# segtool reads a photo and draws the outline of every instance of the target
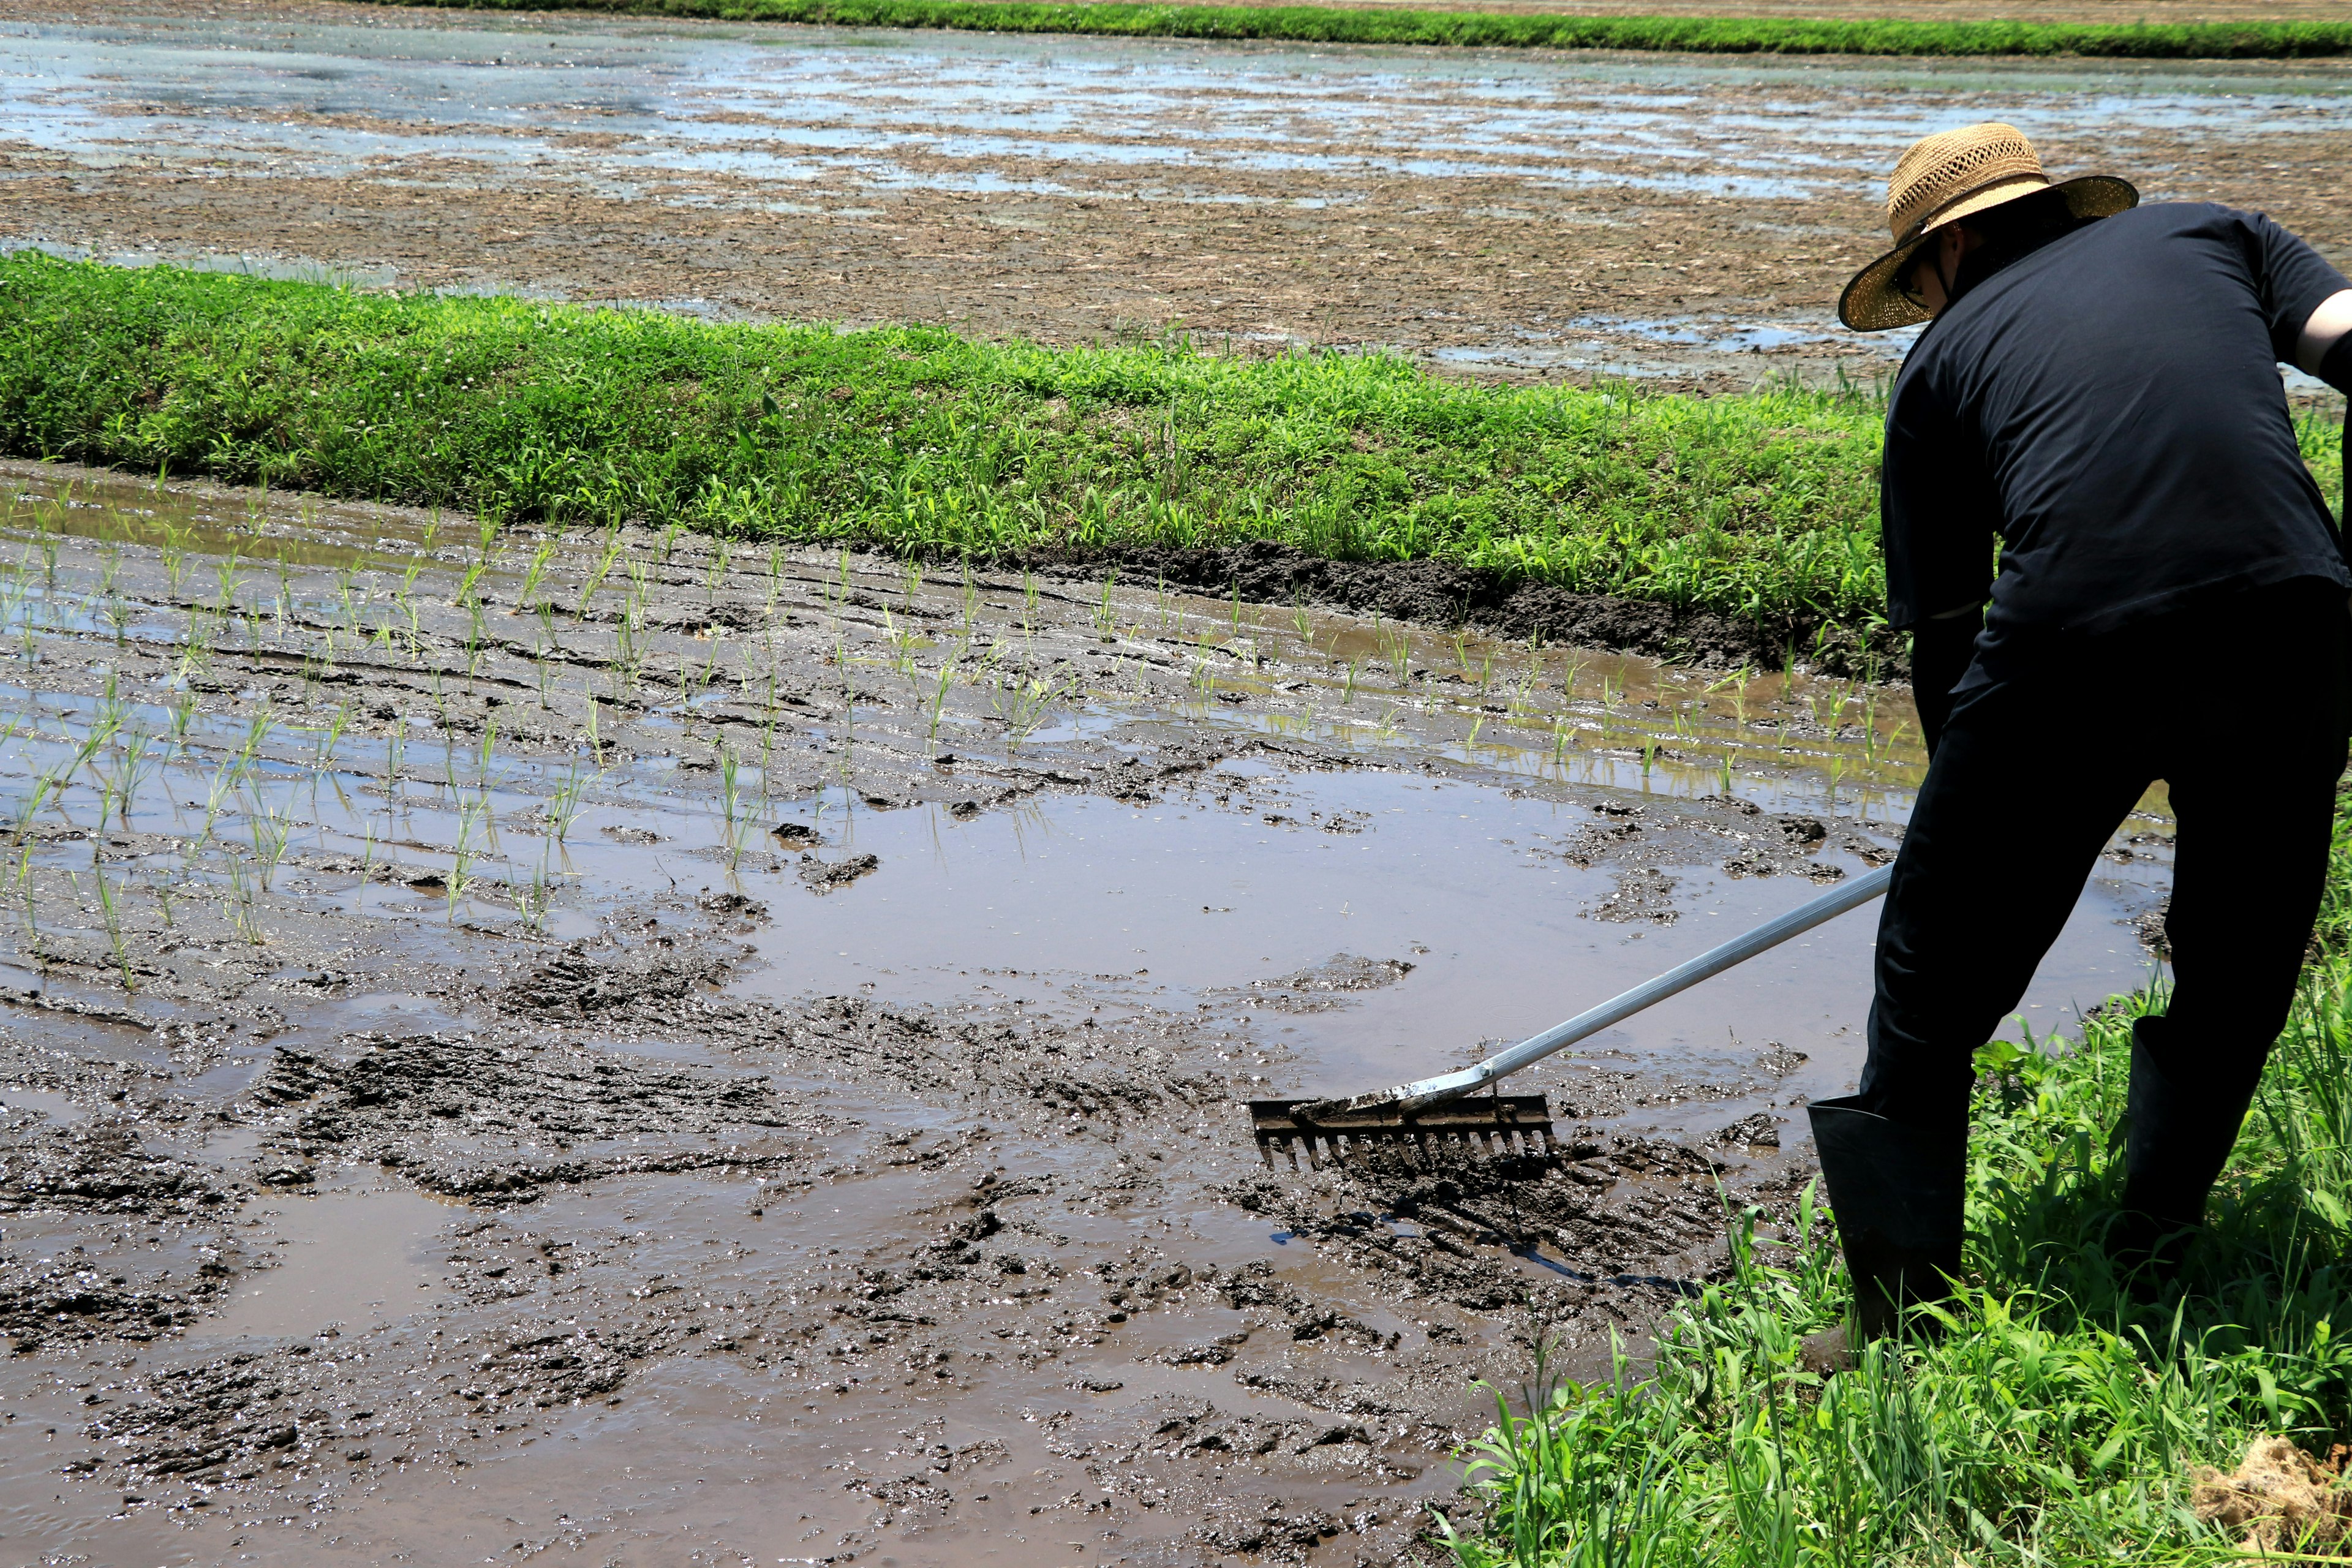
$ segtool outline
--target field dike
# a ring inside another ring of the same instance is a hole
[[[1217,357],[1170,343],[1066,351],[991,346],[935,331],[730,326],[498,300],[374,296],[221,275],[60,264],[26,254],[0,265],[0,445],[11,453],[476,511],[499,520],[640,523],[759,539],[824,541],[1000,564],[1110,565],[1279,603],[1303,596],[1453,624],[1468,616],[1505,630],[1762,666],[1789,658],[1893,668],[1893,642],[1869,630],[1884,588],[1874,542],[1875,415],[1867,400],[1792,391],[1707,401],[1613,390],[1487,388],[1445,382],[1382,356]]]
[[[1493,387],[1447,382],[1379,354],[1219,358],[1171,342],[1077,351],[988,345],[940,331],[740,326],[491,299],[390,296],[165,268],[126,270],[21,253],[0,266],[0,451],[418,505],[465,508],[492,521],[688,528],[744,541],[842,542],[920,559],[1133,575],[1265,604],[1306,603],[1727,668],[1805,665],[1878,681],[1907,673],[1904,639],[1885,631],[1874,507],[1879,413],[1872,397],[1785,389],[1710,399],[1610,389]],[[2315,412],[2300,424],[2306,457],[2332,496],[2341,484],[2336,426]]]
[[[1954,57],[2078,57],[2128,59],[2333,58],[2352,52],[2352,25],[2337,21],[2264,21],[2124,25],[1770,17],[1606,16],[1354,9],[1310,5],[1157,5],[1118,4],[1024,4],[1011,0],[563,0],[560,8],[627,15],[861,26],[1402,46],[1672,51],[1686,53]],[[546,10],[542,0],[383,0],[386,3],[488,10]]]

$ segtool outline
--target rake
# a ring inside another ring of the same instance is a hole
[[[1551,1158],[1559,1149],[1547,1098],[1542,1094],[1468,1096],[1697,984],[1884,894],[1893,876],[1891,866],[1871,871],[1570,1019],[1466,1068],[1353,1097],[1250,1101],[1255,1137],[1268,1167],[1276,1169],[1276,1153],[1287,1154],[1290,1168],[1343,1165],[1382,1147],[1426,1156],[1433,1146],[1452,1145],[1487,1154]]]

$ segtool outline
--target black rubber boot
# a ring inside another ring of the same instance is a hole
[[[1853,1331],[1844,1348],[1893,1333],[1900,1325],[1903,1308],[1948,1299],[1960,1266],[1966,1135],[1922,1130],[1860,1109],[1853,1097],[1813,1102],[1809,1112],[1824,1182],[1854,1288]],[[1808,1359],[1833,1363],[1832,1346],[1808,1345]]]
[[[2124,1137],[2126,1178],[2118,1220],[2110,1234],[2109,1255],[2140,1294],[2152,1294],[2177,1279],[2194,1237],[2203,1224],[2206,1201],[2233,1147],[2260,1073],[2242,1083],[2215,1083],[2182,1072],[2181,1046],[2166,1016],[2144,1016],[2135,1021]]]

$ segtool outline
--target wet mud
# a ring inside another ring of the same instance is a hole
[[[2154,199],[2216,199],[2266,210],[2340,259],[2352,243],[2336,190],[2352,118],[2344,61],[2215,63],[1769,60],[866,32],[547,14],[488,16],[302,1],[163,7],[115,0],[93,5],[16,5],[0,23],[0,171],[11,195],[0,242],[134,261],[163,258],[376,287],[501,290],[746,317],[929,322],[1062,344],[1168,329],[1245,353],[1300,343],[1391,346],[1465,376],[1643,375],[1675,384],[1741,388],[1770,374],[1866,380],[1890,370],[1911,334],[1845,334],[1831,318],[1838,289],[1884,242],[1883,181],[1895,152],[1921,134],[1972,119],[2006,119],[2032,135],[2053,169],[2121,173]]]
[[[1360,1089],[1454,1066],[1621,990],[1892,854],[1922,762],[1900,690],[1803,672],[1741,675],[1323,610],[1255,606],[1150,580],[979,571],[648,534],[483,535],[472,519],[0,464],[0,1534],[47,1561],[441,1562],[1432,1563],[1431,1507],[1460,1514],[1458,1451],[1545,1341],[1582,1376],[1723,1268],[1723,1202],[1786,1212],[1811,1170],[1801,1105],[1853,1081],[1871,926],[1851,917],[1529,1072],[1560,1127],[1559,1157],[1270,1170],[1248,1135],[1247,1100]],[[2138,933],[2170,858],[2160,795],[2093,886],[2020,1012],[2037,1035],[2147,972]]]

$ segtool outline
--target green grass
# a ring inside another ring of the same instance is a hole
[[[1532,1420],[1525,1394],[1480,1447],[1474,1472],[1490,1515],[1455,1551],[1465,1565],[1719,1565],[2168,1563],[2231,1560],[2229,1539],[2196,1521],[2188,1499],[2196,1465],[2233,1468],[2251,1434],[2285,1433],[2321,1458],[2352,1431],[2352,966],[2344,950],[2352,867],[2343,818],[2318,958],[2212,1206],[2210,1228],[2180,1295],[2137,1307],[2120,1292],[2099,1246],[2121,1184],[2110,1142],[2128,1076],[2128,1025],[2147,998],[2120,1000],[2090,1022],[2082,1047],[2063,1054],[1994,1047],[1980,1055],[1969,1199],[1969,1291],[1938,1340],[1876,1350],[1858,1370],[1822,1381],[1799,1370],[1797,1341],[1830,1322],[1849,1289],[1825,1226],[1810,1214],[1763,1247],[1751,1213],[1735,1222],[1735,1278],[1677,1310],[1663,1327],[1654,1375],[1535,1393]]]
[[[1280,540],[1343,560],[1446,559],[1517,577],[1792,623],[1868,621],[1884,593],[1874,512],[1879,413],[1870,398],[1791,391],[1706,400],[1609,390],[1494,388],[1443,381],[1394,356],[1332,353],[1225,358],[1170,341],[1053,350],[915,327],[845,332],[819,326],[714,325],[673,316],[478,298],[384,295],[161,268],[128,271],[23,254],[0,262],[0,450],[480,511],[503,519],[677,523],[730,533],[992,555]]]
[[[1270,539],[1343,561],[1444,560],[1523,580],[1738,616],[1801,648],[1823,626],[1865,631],[1880,622],[1885,582],[1875,518],[1881,409],[1874,395],[1778,388],[1709,399],[1610,388],[1486,386],[1441,379],[1390,354],[1297,352],[1256,358],[1205,353],[1176,339],[1062,349],[982,342],[919,325],[846,332],[822,325],[718,325],[670,315],[485,298],[383,294],[236,275],[60,262],[28,251],[0,260],[0,452],[478,511],[494,520],[653,526],[1000,560],[1110,558],[1146,546],[1213,547]],[[2304,446],[2327,488],[2336,483],[2336,426],[2307,419]]]
[[[1446,11],[1360,10],[1312,5],[1250,6],[1000,3],[996,0],[555,0],[555,8],[647,16],[879,27],[1385,45],[1660,50],[1696,53],[1896,56],[2076,56],[2139,58],[2319,58],[2352,53],[2352,22],[2259,22],[2154,26],[1664,16],[1585,16]],[[464,9],[547,10],[549,0],[475,0]],[[398,4],[460,5],[464,0],[387,0]]]

